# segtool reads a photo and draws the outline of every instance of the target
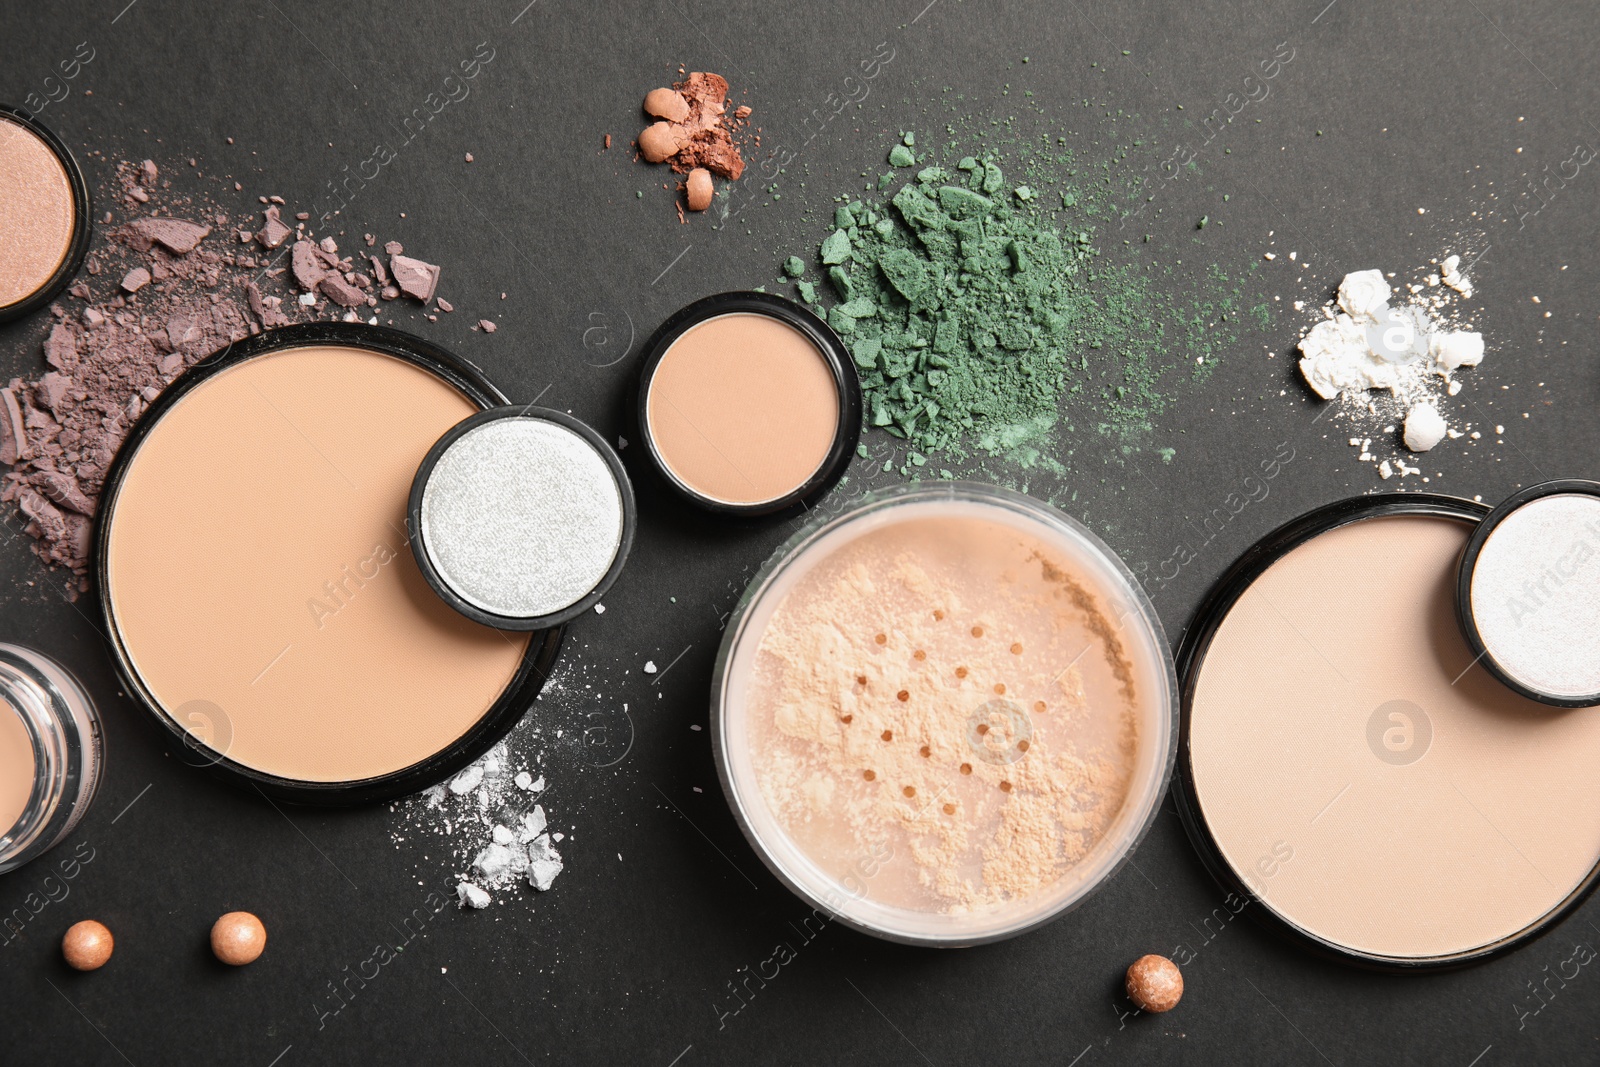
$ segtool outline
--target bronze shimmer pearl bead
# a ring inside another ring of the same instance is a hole
[[[236,911],[222,915],[212,927],[210,938],[213,952],[221,962],[234,966],[240,966],[251,963],[259,957],[264,949],[267,937],[265,927],[256,916],[248,912]]]
[[[1176,1007],[1183,995],[1183,978],[1177,965],[1165,957],[1151,954],[1140,957],[1128,968],[1125,983],[1127,995],[1142,1010],[1154,1013],[1166,1012]]]
[[[112,933],[106,926],[96,920],[83,920],[71,926],[62,938],[62,953],[66,963],[77,971],[91,971],[100,968],[109,960],[113,952],[114,940]]]

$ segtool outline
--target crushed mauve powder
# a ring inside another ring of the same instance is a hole
[[[230,213],[215,204],[173,192],[153,161],[121,162],[98,200],[123,207],[132,217],[117,227],[107,211],[83,276],[50,311],[54,319],[42,349],[49,369],[37,379],[13,378],[0,392],[0,463],[11,467],[0,479],[0,501],[14,506],[40,560],[73,574],[69,597],[88,589],[94,517],[107,470],[129,430],[150,403],[188,367],[233,342],[274,327],[332,316],[347,321],[378,321],[369,308],[400,297],[376,255],[360,263],[340,255],[332,236],[313,241],[303,220],[292,229],[280,218],[281,197],[260,198],[270,206],[230,223]],[[438,286],[440,267],[399,255],[400,245],[390,241],[391,271],[396,257],[404,260],[408,295],[426,302]],[[290,290],[291,280],[303,291],[297,299]],[[292,270],[280,264],[287,252]]]

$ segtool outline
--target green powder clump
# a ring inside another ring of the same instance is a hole
[[[1034,190],[1024,185],[1007,190],[999,163],[965,156],[953,171],[929,165],[887,198],[847,200],[835,209],[835,228],[818,250],[836,303],[816,307],[850,347],[863,386],[868,424],[907,441],[915,456],[937,451],[964,457],[972,446],[992,454],[1012,452],[1056,427],[1062,394],[1072,386],[1098,389],[1106,412],[1148,411],[1155,402],[1151,341],[1164,331],[1152,315],[1147,282],[1123,268],[1096,268],[1096,252],[1087,231],[1065,232],[1035,204]],[[813,304],[818,291],[807,286],[799,295]]]

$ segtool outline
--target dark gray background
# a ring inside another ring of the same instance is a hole
[[[1208,513],[1285,440],[1297,458],[1155,601],[1175,641],[1211,580],[1257,537],[1311,507],[1381,485],[1291,375],[1297,297],[1320,302],[1348,269],[1410,270],[1450,250],[1476,253],[1474,315],[1491,351],[1462,394],[1476,422],[1508,426],[1505,445],[1446,443],[1429,458],[1430,489],[1493,500],[1543,477],[1595,475],[1596,175],[1588,167],[1523,226],[1526,181],[1600,139],[1593,9],[1578,3],[1399,5],[1369,0],[1105,4],[900,0],[895,3],[581,3],[553,0],[404,5],[96,0],[42,6],[6,0],[0,8],[0,99],[20,105],[85,40],[97,55],[44,117],[80,155],[94,183],[115,159],[199,160],[201,173],[241,180],[240,210],[272,192],[305,210],[484,41],[495,51],[464,102],[449,105],[349,207],[338,226],[397,240],[444,269],[442,293],[462,310],[436,324],[396,319],[474,360],[517,400],[537,395],[613,433],[639,343],[667,313],[702,294],[772,281],[776,262],[823,237],[833,194],[856,188],[898,130],[939,125],[940,87],[953,86],[984,120],[1037,104],[1091,161],[1112,143],[1082,97],[1140,115],[1117,136],[1180,135],[1182,117],[1210,112],[1282,41],[1296,51],[1270,92],[1201,154],[1198,171],[1163,186],[1148,256],[1215,260],[1237,271],[1277,250],[1252,287],[1284,301],[1266,336],[1242,339],[1204,387],[1187,387],[1131,455],[1086,432],[1061,480],[978,463],[964,468],[1064,500],[1134,565],[1165,559],[1174,531]],[[109,773],[94,811],[55,856],[0,879],[0,912],[19,906],[78,843],[95,858],[0,956],[0,1060],[9,1063],[635,1062],[639,1063],[1302,1062],[1570,1063],[1597,1059],[1600,977],[1585,969],[1536,1015],[1529,991],[1581,942],[1600,944],[1594,901],[1547,937],[1491,965],[1408,980],[1321,963],[1243,921],[1205,926],[1222,895],[1200,868],[1168,803],[1131,866],[1074,914],[1010,943],[952,952],[917,951],[829,928],[726,1025],[727,984],[768,957],[806,909],[766,873],[737,831],[718,788],[702,723],[721,614],[790,524],[731,530],[664,510],[646,490],[639,542],[605,613],[575,625],[567,662],[608,698],[541,701],[530,714],[578,739],[591,715],[630,701],[634,734],[627,758],[603,770],[581,742],[546,747],[553,821],[576,827],[555,889],[473,914],[446,909],[347,1009],[318,1026],[328,984],[367,957],[432,890],[449,890],[452,866],[424,835],[396,848],[390,808],[283,812],[176,764],[117,687],[89,605],[65,603],[17,538],[4,541],[1,638],[32,643],[70,663],[104,707]],[[629,162],[642,94],[682,65],[724,73],[763,129],[763,147],[799,150],[775,202],[762,198],[729,226],[678,222],[658,172]],[[1124,1019],[1118,978],[1135,956],[1191,948],[1185,1003],[1168,1017]],[[204,939],[213,917],[233,907],[257,911],[271,932],[262,960],[232,972],[209,960]],[[111,925],[119,948],[105,971],[75,976],[58,961],[60,932],[87,915]],[[866,101],[811,135],[804,122],[882,41],[895,51]],[[43,321],[0,329],[0,372],[36,375]],[[850,491],[889,479],[858,462]],[[492,338],[466,328],[490,313],[501,325]],[[637,668],[679,658],[655,684]]]

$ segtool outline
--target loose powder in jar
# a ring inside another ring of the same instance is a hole
[[[0,310],[23,301],[48,283],[68,254],[77,220],[73,192],[67,170],[50,146],[26,126],[0,113]]]
[[[690,328],[667,349],[651,377],[646,402],[648,431],[665,466],[689,489],[712,500],[734,504],[758,504],[779,499],[801,488],[825,462],[840,425],[839,387],[820,349],[803,332],[770,315],[741,312],[715,316]]]
[[[774,612],[758,646],[748,694],[752,761],[764,800],[796,844],[831,876],[844,879],[863,855],[894,856],[866,883],[865,896],[889,906],[944,914],[1003,904],[1048,888],[1092,852],[1114,822],[1128,795],[1138,747],[1138,705],[1133,666],[1097,591],[1048,544],[1013,527],[984,519],[952,516],[910,519],[875,529],[840,547],[796,580]]]
[[[10,706],[0,703],[0,839],[8,833],[23,813],[34,787],[37,765],[32,740],[21,716]]]

